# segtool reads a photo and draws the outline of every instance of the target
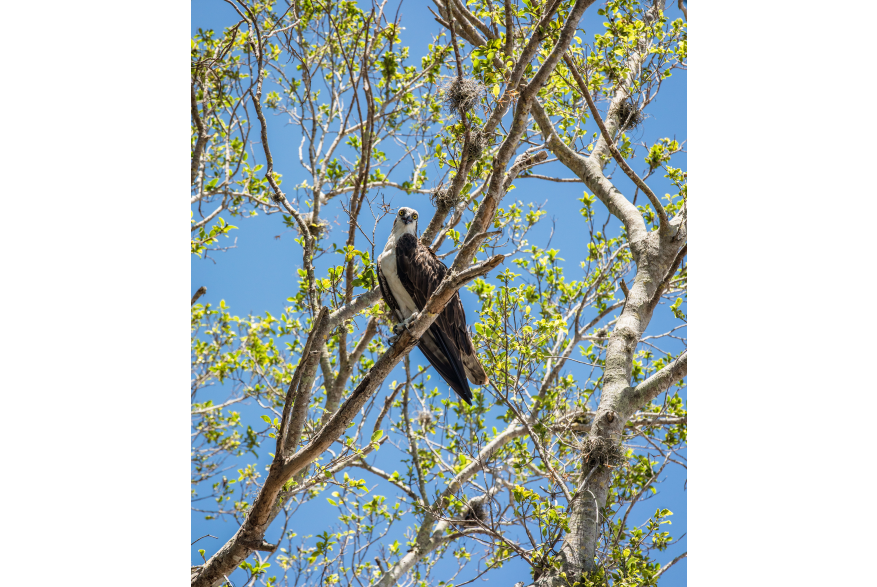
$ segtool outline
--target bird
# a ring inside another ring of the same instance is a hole
[[[448,270],[442,261],[427,247],[420,243],[417,237],[417,210],[402,206],[395,217],[393,226],[384,249],[377,259],[378,282],[383,299],[398,322],[393,329],[394,336],[388,341],[392,344],[424,307],[430,296],[440,284]],[[462,400],[471,406],[473,397],[469,384],[487,385],[488,377],[477,356],[466,322],[465,313],[457,291],[441,313],[421,337],[418,346],[429,362]]]

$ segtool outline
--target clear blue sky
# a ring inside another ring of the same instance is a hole
[[[211,254],[215,261],[192,259],[192,291],[202,285],[207,287],[207,294],[200,301],[215,304],[224,299],[235,315],[271,313],[278,316],[297,287],[296,271],[301,261],[300,247],[293,242],[294,234],[284,227],[280,215],[232,220],[240,228],[232,233],[232,239],[237,238],[237,247],[227,252]],[[510,198],[540,202],[547,200],[548,217],[528,236],[531,243],[544,248],[551,228],[551,217],[557,222],[552,244],[568,262],[563,268],[568,280],[580,277],[581,271],[573,260],[580,257],[583,243],[579,210],[583,184],[550,184],[536,180],[518,180]],[[675,73],[662,87],[660,97],[645,111],[649,117],[633,138],[650,144],[662,137],[674,137],[681,141],[687,139],[685,71]],[[299,183],[306,176],[298,164],[298,134],[281,119],[269,117],[269,137],[276,168],[283,175],[285,187]],[[440,32],[440,26],[426,9],[428,3],[408,0],[401,7],[402,43],[410,47],[412,56],[416,61],[424,53],[426,40]],[[659,487],[661,493],[638,512],[644,518],[657,507],[667,507],[674,512],[671,534],[677,539],[687,527],[686,493],[682,491],[684,472],[676,466]],[[219,31],[240,19],[232,8],[221,0],[193,0],[191,31],[210,28]],[[192,547],[192,564],[201,563],[198,548],[206,548],[208,556],[235,532],[236,524],[214,521],[205,522],[201,513],[192,513],[192,540],[207,533],[220,539],[205,538]],[[321,497],[296,514],[294,521],[299,536],[325,530],[325,520],[338,514]],[[407,205],[420,210],[423,216],[429,217],[431,208],[427,196],[385,190],[395,206]],[[524,563],[509,563],[485,576],[512,584],[529,573]],[[663,332],[679,324],[663,306],[656,313],[647,333]],[[670,587],[685,585],[686,563],[684,559],[662,577],[661,586]],[[593,33],[603,31],[596,4],[587,10],[583,25],[590,40]],[[474,294],[464,291],[460,294],[470,320],[477,308]],[[337,217],[342,224],[345,218],[336,199],[322,215],[328,219]],[[684,539],[663,554],[665,563],[688,548]],[[573,175],[556,162],[548,169],[542,167],[539,172],[564,177]],[[665,179],[656,176],[648,182],[659,195],[670,190]],[[240,408],[244,419],[258,417],[262,410],[256,404]],[[383,244],[389,231],[391,217],[378,227],[377,242]],[[626,177],[617,173],[613,179],[622,191],[632,194]],[[687,169],[685,154],[678,154],[672,164]],[[673,2],[666,11],[672,19],[681,15]],[[268,464],[267,449],[260,452],[259,466]],[[663,344],[662,348],[678,353],[679,345]],[[425,362],[417,350],[412,355],[413,362]],[[431,182],[441,174],[435,168],[429,171]],[[237,586],[243,577],[240,571],[231,577]],[[280,531],[274,528],[267,537],[272,542]],[[645,153],[641,148],[636,159],[641,162]],[[386,380],[400,379],[401,375],[394,373]],[[617,221],[612,221],[613,232],[617,231]],[[379,394],[386,394],[386,384]],[[231,244],[231,238],[220,245]],[[240,463],[250,462],[251,456]]]

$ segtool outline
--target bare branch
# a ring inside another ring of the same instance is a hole
[[[359,360],[368,345],[370,341],[377,331],[377,321],[375,317],[371,317],[367,323],[366,327],[359,341],[350,356],[343,357],[342,365],[336,378],[333,383],[326,382],[327,394],[324,414],[322,418],[322,423],[326,423],[337,408],[347,382]]]
[[[687,551],[680,555],[675,558],[670,562],[659,570],[654,577],[656,579],[678,562],[683,559],[687,557]]]
[[[686,376],[687,372],[687,350],[681,353],[674,361],[641,383],[635,388],[628,388],[625,393],[625,399],[635,406],[642,406],[651,401],[661,393],[667,390],[673,383]]]
[[[191,183],[195,182],[198,170],[201,164],[201,160],[204,148],[207,142],[208,136],[204,125],[198,112],[198,106],[196,98],[194,80],[191,85],[191,114],[196,126],[197,134],[196,143],[193,150],[191,161]]]
[[[669,227],[669,222],[664,209],[657,197],[629,166],[617,148],[604,123],[591,96],[586,83],[581,77],[571,58],[565,54],[564,60],[584,97],[606,143],[615,160],[628,176],[647,196],[655,209],[660,221],[660,226],[666,231]]]
[[[530,179],[528,178],[545,180],[560,183],[580,183],[583,181],[579,178],[558,178],[552,177],[536,174],[531,173],[529,174],[518,176],[522,179]]]
[[[412,489],[393,476],[378,468],[368,464],[364,461],[354,461],[350,466],[361,468],[368,471],[377,476],[387,481],[403,491],[413,499],[415,503],[419,503],[420,499],[414,492]]]
[[[330,329],[334,329],[339,324],[378,302],[381,298],[380,288],[376,287],[375,288],[357,297],[350,303],[336,310],[330,314],[329,321]]]

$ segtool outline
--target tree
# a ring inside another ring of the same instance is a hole
[[[651,585],[682,556],[666,561],[668,509],[659,507],[642,525],[634,525],[631,511],[644,509],[666,467],[684,464],[687,415],[677,389],[685,385],[687,352],[668,353],[654,345],[685,338],[687,173],[671,164],[684,145],[672,137],[636,145],[634,136],[673,70],[686,68],[685,20],[666,18],[663,2],[568,0],[529,1],[433,0],[437,32],[417,65],[402,42],[402,21],[383,4],[302,0],[289,4],[236,2],[240,22],[220,34],[201,30],[192,43],[192,254],[215,257],[234,226],[222,218],[279,214],[301,249],[298,289],[282,316],[234,316],[228,307],[192,302],[193,494],[218,504],[207,515],[240,524],[234,536],[192,568],[192,585],[221,585],[239,567],[253,583],[457,584],[516,560],[529,564],[536,585]],[[379,222],[390,213],[385,193],[428,194],[435,209],[420,236],[451,268],[418,317],[391,348],[384,344],[391,324],[375,281],[374,261],[383,244]],[[464,286],[477,296],[481,311],[468,317],[489,381],[466,406],[410,352],[452,295]],[[584,187],[579,218],[562,218],[561,229],[588,233],[586,246],[563,252],[529,243],[553,204],[512,200],[516,186],[571,184]],[[271,112],[292,120],[305,179],[285,192],[271,152],[278,134],[268,121]],[[324,498],[340,511],[312,541],[295,535],[300,506]],[[259,450],[273,455],[266,472],[249,463],[230,481],[223,467]],[[668,306],[678,324],[667,333],[646,334],[658,306]],[[588,39],[580,25],[587,10],[605,20],[605,32]],[[450,551],[461,564],[450,576],[435,576],[435,564]],[[241,401],[261,406],[261,420],[244,421],[235,409]],[[324,213],[333,206],[347,214],[347,225],[333,230]],[[565,170],[571,179],[536,173],[538,167]],[[673,191],[660,199],[645,181]],[[388,539],[406,528],[404,543]],[[394,371],[401,380],[383,385]],[[265,539],[280,530],[280,543]],[[482,556],[473,572],[471,557]]]

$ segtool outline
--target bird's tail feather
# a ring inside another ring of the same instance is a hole
[[[432,325],[422,338],[419,347],[427,359],[450,386],[467,404],[472,405],[473,395],[468,383],[460,355],[456,352],[456,347],[452,345],[444,332]]]

